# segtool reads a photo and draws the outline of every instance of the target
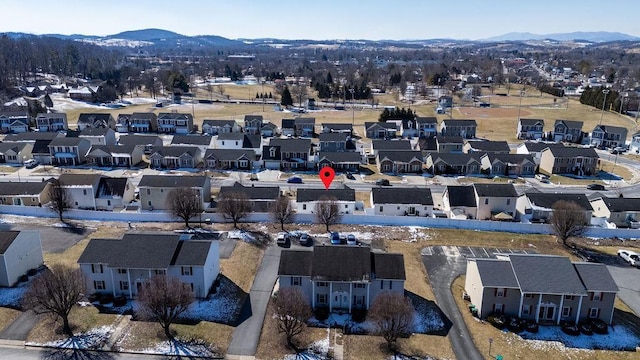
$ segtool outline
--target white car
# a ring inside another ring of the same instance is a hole
[[[640,266],[640,255],[632,251],[628,250],[618,250],[618,255],[632,266]]]

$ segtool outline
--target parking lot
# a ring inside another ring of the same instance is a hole
[[[427,256],[437,254],[442,254],[448,257],[477,258],[494,258],[496,254],[502,253],[505,254],[533,254],[538,253],[534,250],[502,249],[498,248],[480,247],[456,246],[439,246],[435,247],[429,247],[422,250],[422,254]]]

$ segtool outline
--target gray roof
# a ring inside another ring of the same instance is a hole
[[[479,197],[517,197],[518,195],[513,184],[488,184],[476,183],[472,186],[474,186],[476,192]]]
[[[372,187],[373,204],[410,204],[433,205],[433,201],[431,191],[429,188],[396,188]]]
[[[253,120],[258,120],[263,121],[263,116],[261,115],[246,115],[245,114],[244,119],[245,122]]]
[[[83,138],[73,137],[55,137],[57,138],[53,138],[49,144],[49,146],[78,146],[85,141],[88,145],[90,143],[89,140]]]
[[[114,131],[109,128],[94,128],[88,127],[84,129],[79,133],[79,136],[105,136],[108,132],[109,130]]]
[[[565,201],[574,202],[582,208],[587,211],[592,211],[592,207],[586,195],[584,194],[558,193],[527,192],[526,195],[529,198],[530,202],[537,206],[544,208],[551,209],[557,201]]]
[[[64,137],[57,132],[25,132],[23,133],[11,134],[7,134],[4,139],[5,142],[16,141],[14,142],[22,141],[31,142],[29,141],[43,140],[47,140],[49,141],[57,137]]]
[[[449,165],[455,166],[458,165],[466,165],[473,161],[480,163],[479,154],[473,153],[431,153],[430,155],[434,162],[438,159]]]
[[[539,142],[526,142],[522,143],[524,144],[529,152],[540,152],[546,148],[549,147],[563,147],[565,146],[561,143],[557,143]]]
[[[143,175],[142,179],[140,180],[139,187],[178,187],[201,188],[205,185],[207,178],[206,176],[192,176],[162,175]]]
[[[510,261],[491,259],[475,259],[475,260],[483,287],[488,287],[519,288],[518,282],[514,274],[511,263]]]
[[[320,163],[324,158],[333,163],[360,163],[361,159],[360,153],[356,152],[345,151],[343,152],[320,152],[318,158]]]
[[[567,128],[572,129],[577,129],[581,130],[583,126],[583,122],[581,121],[565,120],[561,120],[559,119],[555,121],[554,126],[554,127],[560,123],[563,123]]]
[[[161,141],[160,137],[156,135],[129,134],[125,135],[120,135],[119,140],[118,138],[118,143],[122,145],[154,145],[159,140]]]
[[[5,143],[0,142],[0,153],[4,153],[10,150],[12,150],[17,153],[23,150],[26,145],[27,147],[27,142],[3,142]]]
[[[320,246],[314,247],[313,253],[311,274],[314,280],[325,281],[363,281],[370,280],[372,271],[370,249],[369,247],[347,246],[337,246]]]
[[[61,185],[66,186],[74,186],[89,185],[93,185],[98,183],[101,176],[100,174],[61,174],[58,179]]]
[[[323,128],[327,128],[331,130],[335,130],[339,131],[344,130],[350,130],[354,129],[352,124],[340,123],[322,123],[321,126]]]
[[[403,255],[395,253],[389,253],[371,252],[372,262],[372,266],[373,278],[378,279],[406,280],[406,276],[405,271]]]
[[[389,150],[400,151],[410,150],[412,149],[410,140],[389,140],[373,139],[372,142],[373,149],[379,151],[391,151]]]
[[[262,139],[260,135],[258,134],[250,135],[252,134],[245,134],[244,138],[243,139],[243,148],[250,149],[258,149],[261,147],[262,143]]]
[[[463,144],[464,140],[462,136],[445,136],[439,135],[441,136],[436,136],[436,142],[439,143],[446,144],[444,143],[451,144]]]
[[[100,197],[107,196],[105,197],[117,196],[122,197],[125,192],[128,180],[128,178],[118,178],[102,177],[100,180],[96,197]]]
[[[609,210],[609,211],[613,212],[632,211],[636,211],[640,210],[640,198],[619,198],[601,197],[604,202]]]
[[[207,149],[205,154],[204,159],[214,158],[220,160],[232,160],[234,161],[242,158],[246,158],[249,160],[254,160],[256,156],[254,151],[250,150],[238,149]]]
[[[582,295],[586,295],[586,292],[578,275],[569,259],[566,257],[549,255],[532,255],[510,254],[509,257],[515,275],[523,293],[565,294]]]
[[[599,157],[594,148],[570,147],[549,147],[549,152],[550,150],[554,157],[569,158],[578,157],[597,158]]]
[[[418,124],[427,124],[425,123],[437,124],[437,118],[435,117],[416,117],[416,119],[415,119]]]
[[[208,242],[199,241],[194,245],[186,245],[189,241],[180,241],[180,235],[168,234],[137,234],[129,233],[124,235],[122,239],[91,239],[77,262],[81,264],[93,264],[102,263],[114,268],[161,269],[165,269],[172,265],[204,265],[209,247],[199,244]],[[183,248],[185,253],[181,254]]]
[[[155,113],[151,112],[135,112],[129,116],[131,120],[138,119],[145,119],[149,121],[154,121],[157,119],[157,115]]]
[[[531,126],[535,125],[538,123],[544,125],[544,120],[542,119],[532,119],[522,118],[521,117],[520,122],[522,125]]]
[[[416,151],[410,150],[412,151],[378,151],[378,157],[381,161],[386,158],[392,161],[397,162],[408,163],[415,158],[421,162],[423,162],[422,151]]]
[[[608,134],[613,134],[626,135],[628,131],[627,128],[614,126],[604,125],[597,125],[594,129],[600,128],[602,131]],[[624,141],[626,139],[620,139]]]
[[[45,182],[40,181],[36,182],[0,182],[0,196],[27,195],[38,195],[42,193],[48,183],[49,182],[43,181]]]
[[[202,146],[206,146],[210,145],[212,138],[211,136],[201,135],[174,135],[172,139],[171,144],[186,144]]]
[[[319,141],[324,142],[343,142],[347,140],[348,134],[339,132],[330,132],[328,133],[320,133],[319,136]]]
[[[507,142],[508,141],[466,141],[473,149],[482,151],[487,152],[507,152],[511,151]]]
[[[482,155],[488,157],[491,163],[498,161],[508,164],[521,164],[526,161],[534,163],[533,155],[529,154],[499,154],[487,153],[486,155]]]
[[[217,139],[219,141],[225,140],[236,141],[243,141],[245,136],[244,133],[238,132],[230,132],[228,133],[222,133],[218,134]]]
[[[108,125],[109,121],[113,118],[112,117],[109,113],[81,113],[78,118],[77,123],[90,123],[92,124],[98,121],[104,122],[105,125]]]
[[[89,154],[93,153],[94,151],[99,150],[109,154],[132,154],[136,147],[136,145],[95,145],[90,148]]]
[[[365,129],[368,129],[372,127],[377,126],[387,129],[398,130],[398,125],[394,122],[365,122]]]
[[[278,275],[293,276],[311,276],[312,272],[312,267],[313,251],[305,250],[282,250],[278,270]]]
[[[224,186],[220,187],[220,191],[218,197],[221,198],[230,193],[237,192],[245,194],[249,199],[254,200],[274,200],[280,196],[280,188],[277,186],[273,187],[257,186],[244,186],[237,182],[230,186]]]
[[[477,126],[476,120],[470,119],[446,119],[442,121],[445,126]]]
[[[203,120],[203,127],[206,125],[218,127],[222,127],[226,125],[232,127],[236,124],[235,120],[222,120],[210,119],[207,119]]]
[[[163,112],[158,114],[158,118],[162,117],[164,119],[180,119],[193,120],[192,114],[186,113],[171,113]]]
[[[345,186],[344,188],[338,189],[331,189],[325,190],[314,188],[300,188],[297,190],[296,201],[299,202],[305,202],[316,201],[323,197],[332,197],[339,201],[355,201],[355,190],[351,188]]]
[[[305,138],[292,138],[284,139],[278,138],[274,138],[269,141],[269,146],[279,146],[281,152],[291,152],[306,153],[310,150],[311,146],[311,139]]]
[[[153,148],[151,152],[151,156],[156,153],[164,157],[168,156],[171,157],[179,157],[185,154],[188,154],[193,157],[197,157],[200,152],[199,148],[194,146],[178,146],[172,145],[174,146],[158,146]]]
[[[469,207],[477,207],[476,201],[475,194],[473,186],[447,186],[446,190],[448,194],[450,207],[456,207],[460,206]]]
[[[591,263],[574,263],[573,265],[582,281],[587,291],[610,292],[618,292],[619,289],[606,266],[605,264]]]
[[[13,242],[20,232],[18,231],[0,231],[0,254],[4,254]]]
[[[294,121],[297,126],[305,124],[308,124],[315,125],[316,118],[307,118],[301,117],[299,118],[295,118]]]
[[[281,124],[281,128],[284,129],[293,129],[295,126],[295,120],[293,119],[282,119]]]

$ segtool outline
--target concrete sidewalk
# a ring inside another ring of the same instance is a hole
[[[276,246],[269,246],[266,250],[253,282],[249,295],[251,316],[246,320],[235,328],[233,333],[231,342],[227,350],[227,358],[235,358],[253,357],[256,352],[269,300],[276,280],[280,257],[281,252],[281,248]]]
[[[0,339],[7,340],[13,340],[26,341],[29,334],[32,329],[36,324],[38,320],[37,314],[34,311],[30,310],[24,312],[18,317],[1,332],[0,333]]]

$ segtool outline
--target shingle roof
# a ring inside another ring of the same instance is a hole
[[[433,200],[431,190],[428,188],[394,188],[372,187],[373,204],[410,204],[433,205]]]
[[[408,140],[389,140],[373,139],[372,142],[373,149],[379,151],[402,151],[411,150],[411,142]]]
[[[130,134],[128,135],[120,135],[119,140],[118,138],[118,143],[122,145],[151,145],[155,144],[160,138],[156,135],[152,135]]]
[[[135,145],[95,145],[91,147],[89,154],[95,152],[93,151],[100,150],[109,154],[132,154],[136,147]]]
[[[23,141],[30,141],[45,140],[50,141],[57,137],[64,137],[56,132],[23,132],[25,133],[10,134],[6,135],[4,139],[5,142],[16,141],[14,142]]]
[[[446,119],[442,121],[445,126],[477,126],[476,120],[470,119]]]
[[[475,260],[483,287],[490,287],[519,288],[518,282],[514,274],[510,261],[491,259],[475,259]]]
[[[269,146],[280,146],[281,152],[293,152],[304,153],[308,152],[311,147],[311,139],[306,138],[304,139],[293,139],[295,138],[287,139],[274,138],[269,141]]]
[[[100,181],[98,186],[97,197],[107,196],[108,197],[114,196],[118,196],[122,197],[125,192],[128,178],[119,178],[101,177]]]
[[[158,118],[162,117],[164,119],[182,119],[191,120],[193,119],[192,114],[186,113],[168,113],[164,112],[158,114]]]
[[[346,152],[320,152],[318,158],[320,162],[324,158],[333,163],[341,163],[345,162],[354,163],[358,163],[361,161],[361,157],[360,153],[356,152],[344,151]]]
[[[598,127],[602,129],[602,131],[608,134],[618,134],[622,135],[623,134],[627,134],[628,131],[627,128],[614,126],[596,125],[596,130]],[[626,139],[620,139],[624,141]]]
[[[355,190],[346,186],[341,189],[330,189],[326,190],[311,188],[300,188],[297,190],[296,201],[299,202],[304,202],[317,201],[324,197],[332,197],[339,201],[355,201]]]
[[[49,182],[42,182],[0,182],[0,196],[17,195],[40,195],[48,183]]]
[[[347,130],[352,130],[353,128],[352,124],[338,123],[322,123],[321,126],[323,128],[327,128],[334,131]]]
[[[75,137],[57,137],[55,138],[50,141],[49,146],[78,146],[82,143],[85,142],[89,143],[89,140],[81,138]]]
[[[195,187],[200,188],[204,186],[206,182],[207,176],[188,176],[166,175],[143,175],[139,183],[139,187]]]
[[[235,120],[220,120],[210,119],[207,119],[203,120],[203,127],[206,125],[210,126],[221,127],[227,125],[231,127],[235,126]]]
[[[105,136],[108,132],[109,130],[114,131],[109,128],[95,128],[87,127],[80,132],[79,136]]]
[[[19,234],[21,232],[17,231],[0,231],[0,254],[4,254]]]
[[[212,241],[202,241],[191,240],[187,241],[180,241],[177,251],[177,255],[172,264],[178,266],[203,266],[206,262],[209,251],[212,245]]]
[[[61,185],[66,186],[92,185],[97,183],[102,176],[99,174],[62,174],[58,179]]]
[[[155,113],[151,112],[133,112],[135,113],[131,114],[131,120],[138,119],[144,119],[149,121],[153,121],[157,119],[157,115]]]
[[[246,115],[245,114],[244,119],[245,122],[253,120],[258,120],[263,121],[263,116],[261,115]]]
[[[439,135],[441,136],[436,136],[436,142],[439,143],[443,144],[445,143],[462,144],[464,143],[464,139],[460,136],[445,136]]]
[[[568,158],[579,157],[598,158],[598,154],[596,152],[594,148],[570,147],[549,147],[549,151],[556,157],[561,157],[563,158],[570,157]]]
[[[237,182],[232,186],[224,186],[220,187],[220,191],[218,197],[224,197],[227,193],[237,192],[244,193],[249,199],[256,200],[274,200],[280,196],[280,188],[277,186],[273,187],[253,186],[244,186]]]
[[[381,161],[385,158],[395,162],[409,163],[411,161],[415,158],[421,162],[423,162],[422,154],[421,151],[415,151],[378,151],[378,157]]]
[[[406,280],[406,278],[403,255],[395,253],[387,253],[371,252],[372,262],[372,269],[375,279],[404,280]]]
[[[319,141],[324,142],[343,142],[347,140],[348,134],[339,132],[330,132],[328,133],[320,133],[319,136]]]
[[[542,119],[533,119],[521,118],[520,121],[521,124],[527,126],[532,126],[537,124],[538,123],[542,123],[540,124],[544,125],[544,120]]]
[[[640,210],[640,198],[616,198],[602,197],[602,199],[606,205],[610,212],[614,212],[631,211],[635,211]]]
[[[562,294],[586,295],[586,292],[578,275],[569,259],[565,257],[549,255],[530,255],[510,254],[509,257],[513,270],[522,292],[527,293]]]
[[[567,128],[572,129],[582,129],[583,125],[583,121],[563,120],[557,119],[554,124],[554,129],[559,123],[563,123]]]
[[[474,153],[430,153],[431,157],[435,163],[438,159],[449,165],[456,166],[462,165],[466,165],[474,161],[480,163],[479,155]]]
[[[12,150],[17,153],[23,150],[26,145],[28,144],[25,142],[3,142],[5,143],[0,142],[0,153],[4,153],[10,150]]]
[[[105,124],[109,124],[108,123],[112,117],[109,113],[81,113],[78,118],[77,123],[94,123],[97,121],[101,121],[105,123]]]
[[[416,117],[416,122],[419,124],[425,124],[429,123],[432,124],[436,124],[437,122],[437,118],[435,117]]]
[[[187,144],[203,146],[207,146],[211,144],[212,137],[204,135],[174,135],[172,139],[171,144]]]
[[[533,155],[529,154],[498,154],[488,153],[482,156],[487,156],[491,163],[498,161],[507,164],[522,164],[527,161],[534,163]]]
[[[474,183],[474,187],[478,196],[481,197],[517,197],[518,195],[513,184],[490,184]]]
[[[468,141],[467,143],[474,149],[487,152],[510,152],[510,147],[506,141]]]
[[[592,207],[590,202],[585,194],[557,193],[526,192],[526,195],[532,204],[544,208],[551,209],[557,201],[565,201],[574,202],[582,208],[587,211],[591,211]]]
[[[245,134],[245,135],[243,139],[243,148],[252,149],[258,149],[261,147],[262,143],[262,139],[260,135],[258,134],[253,135],[249,134]]]
[[[154,147],[151,153],[152,155],[156,153],[164,157],[168,156],[171,157],[179,157],[185,154],[188,154],[195,158],[199,152],[199,148],[194,146],[178,146],[172,145],[174,146],[160,146]]]
[[[526,142],[522,144],[526,147],[529,152],[540,152],[546,148],[549,147],[563,147],[565,146],[561,143],[556,143],[536,142]]]
[[[237,149],[207,149],[205,154],[204,159],[214,158],[220,160],[232,160],[234,161],[244,157],[250,160],[255,160],[255,152],[251,150]]]
[[[281,128],[284,129],[293,129],[295,124],[295,120],[293,119],[282,119],[281,124]]]
[[[346,246],[337,246],[320,246],[314,247],[313,253],[311,274],[313,280],[322,281],[359,281],[370,280],[372,268],[370,251],[370,247]]]
[[[616,292],[620,290],[619,289],[606,266],[605,264],[591,263],[572,263],[582,281],[587,291]]]
[[[299,118],[295,118],[295,123],[296,125],[311,124],[315,125],[316,118],[307,118],[301,117]]]
[[[365,129],[370,129],[371,127],[378,126],[386,129],[390,129],[397,130],[397,124],[392,122],[365,122]]]
[[[469,207],[475,207],[478,205],[476,203],[475,194],[473,186],[447,186],[446,190],[448,193],[450,207],[456,207],[460,206]]]
[[[313,251],[303,250],[282,250],[279,264],[278,275],[308,276],[311,277],[312,270]]]
[[[244,133],[238,132],[230,132],[228,133],[222,133],[218,134],[217,140],[220,141],[224,140],[237,141],[243,141],[245,136]]]

